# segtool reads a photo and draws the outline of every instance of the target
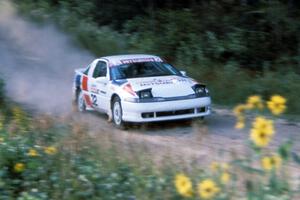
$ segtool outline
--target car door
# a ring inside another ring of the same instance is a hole
[[[109,79],[108,78],[108,73],[107,64],[104,60],[99,60],[95,66],[95,67],[92,74],[90,85],[90,89],[89,89],[92,102],[94,108],[95,108],[106,111],[108,108],[109,104],[109,100],[107,91]]]

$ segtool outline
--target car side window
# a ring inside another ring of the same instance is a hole
[[[107,72],[107,67],[105,62],[101,61],[99,61],[96,66],[93,73],[93,78],[104,77],[106,76]]]
[[[88,72],[90,68],[90,64],[83,73],[86,75],[88,75]]]

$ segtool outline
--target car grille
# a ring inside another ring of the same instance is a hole
[[[196,108],[187,109],[177,110],[166,111],[152,112],[146,112],[141,114],[142,118],[156,118],[163,117],[174,116],[183,115],[199,113],[204,113],[206,111],[206,107],[200,107]]]

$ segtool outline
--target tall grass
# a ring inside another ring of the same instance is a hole
[[[299,172],[300,157],[298,153],[292,151],[293,140],[285,139],[278,147],[269,146],[276,131],[272,120],[286,110],[284,98],[277,95],[266,102],[259,96],[253,96],[244,103],[235,108],[234,112],[237,116],[238,122],[243,125],[237,127],[249,129],[249,138],[244,144],[248,152],[236,152],[232,155],[215,157],[211,164],[192,162],[182,166],[180,160],[165,159],[159,166],[155,163],[146,146],[140,142],[136,143],[129,140],[120,139],[120,135],[109,132],[97,132],[98,136],[92,135],[89,126],[80,120],[65,118],[56,119],[46,115],[32,117],[20,107],[6,105],[8,111],[4,114],[0,108],[0,199],[38,200],[49,199],[139,199],[171,199],[175,200],[184,199],[214,199],[218,200],[241,199],[258,199],[262,200],[279,199],[296,199],[300,194],[299,188],[300,183],[294,175]],[[259,117],[253,119],[247,119],[245,112],[252,112],[259,113]],[[272,111],[269,117],[261,117],[268,110]],[[187,157],[183,153],[180,157]]]
[[[72,125],[63,124],[48,116],[39,116],[36,118],[32,118],[25,114],[18,106],[12,109],[11,118],[7,118],[1,113],[0,148],[1,157],[0,162],[0,199],[7,199],[107,199],[154,199],[160,196],[164,199],[175,198],[177,195],[172,187],[169,187],[169,183],[172,176],[167,175],[161,176],[159,172],[154,170],[151,165],[137,165],[137,159],[146,163],[142,157],[129,160],[125,158],[121,158],[116,149],[111,142],[108,146],[104,143],[99,147],[88,134],[81,124],[72,121]]]

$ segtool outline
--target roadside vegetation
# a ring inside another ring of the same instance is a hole
[[[20,106],[13,104],[7,105],[0,107],[0,199],[7,200],[17,199],[22,200],[70,199],[118,199],[122,200],[127,199],[153,199],[157,198],[168,199],[176,199],[178,195],[170,184],[172,177],[172,172],[166,171],[162,176],[163,171],[155,171],[151,166],[150,161],[144,160],[142,156],[135,161],[124,158],[117,153],[117,149],[112,144],[103,142],[100,146],[94,142],[92,138],[87,134],[87,130],[84,125],[71,120],[54,119],[50,116],[44,115],[33,117],[29,116]],[[138,165],[139,162],[149,163],[149,166]]]
[[[244,145],[249,149],[247,153],[237,152],[230,158],[221,156],[211,163],[191,166],[179,165],[167,159],[158,166],[151,159],[141,145],[126,146],[128,153],[123,150],[113,138],[96,140],[88,134],[89,130],[86,125],[71,118],[56,118],[46,115],[33,117],[27,114],[20,106],[11,103],[0,106],[0,199],[36,200],[57,199],[118,199],[122,200],[147,199],[208,199],[212,200],[247,199],[267,200],[276,199],[288,200],[293,199],[298,199],[300,194],[300,183],[298,177],[293,174],[299,171],[300,158],[299,154],[293,151],[293,141],[297,141],[297,138],[291,138],[284,141],[275,148],[271,144],[276,133],[274,122],[275,118],[287,110],[287,99],[279,95],[274,95],[265,102],[261,96],[254,95],[248,98],[246,102],[235,107],[234,111],[237,120],[236,129],[246,129],[249,135]],[[271,113],[267,116],[263,116],[267,112]]]
[[[287,113],[294,114],[300,114],[300,105],[298,101],[298,91],[300,91],[300,40],[299,36],[300,16],[300,4],[296,1],[205,1],[130,1],[124,0],[116,2],[108,1],[52,0],[48,1],[38,0],[15,0],[21,12],[42,24],[52,22],[74,37],[74,41],[79,45],[91,51],[97,56],[125,53],[153,53],[161,56],[181,69],[186,71],[195,78],[208,84],[214,103],[231,106],[245,100],[248,95],[259,94],[266,98],[275,93],[282,95],[289,99]]]
[[[256,199],[260,200],[269,199],[299,199],[299,182],[295,177],[292,165],[294,163],[300,164],[299,155],[292,151],[293,144],[296,138],[291,138],[283,141],[276,150],[270,147],[276,131],[274,124],[274,120],[286,110],[286,99],[279,95],[274,95],[267,101],[263,100],[261,96],[255,95],[249,97],[246,102],[235,107],[233,111],[237,119],[236,126],[237,129],[247,129],[249,135],[245,145],[249,147],[249,151],[246,156],[235,155],[236,158],[228,162],[212,162],[209,169],[203,169],[204,173],[197,175],[199,176],[191,175],[192,179],[187,174],[180,173],[176,175],[174,183],[178,193],[187,199],[191,198],[210,199]],[[265,117],[262,113],[270,112],[273,117]],[[239,196],[242,190],[245,196]],[[248,117],[250,112],[253,117]]]

